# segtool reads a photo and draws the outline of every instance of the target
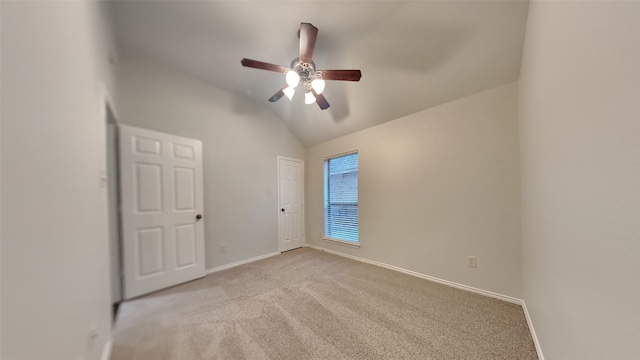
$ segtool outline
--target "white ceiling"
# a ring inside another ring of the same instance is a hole
[[[113,1],[113,18],[119,52],[143,56],[232,92],[260,102],[271,108],[303,144],[309,146],[379,124],[518,79],[528,4],[524,1],[475,1],[117,1]],[[286,66],[299,54],[297,32],[300,22],[310,22],[319,29],[313,60],[319,69],[362,69],[361,82],[328,81],[324,95],[332,106],[324,112],[315,105],[305,105],[300,90],[290,102],[286,97],[275,103],[266,100],[285,85],[284,76],[274,72],[242,67],[239,61],[244,57]]]

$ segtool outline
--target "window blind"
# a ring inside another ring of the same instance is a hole
[[[357,243],[359,239],[358,202],[358,153],[352,153],[345,155],[326,159],[324,165],[325,182],[324,193],[325,217],[325,237]]]

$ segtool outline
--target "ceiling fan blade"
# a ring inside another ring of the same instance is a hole
[[[289,68],[282,66],[264,62],[259,61],[245,58],[241,59],[242,66],[248,67],[283,73],[289,70]]]
[[[322,79],[327,80],[333,80],[354,81],[359,81],[361,77],[361,70],[319,70],[322,74]]]
[[[311,63],[317,36],[319,30],[310,23],[301,23],[299,32],[300,44],[300,50],[299,57],[300,61],[307,63]]]
[[[283,91],[283,90],[288,87],[286,85],[285,87],[281,89],[277,92],[270,98],[267,100],[271,102],[275,102],[277,101],[285,95]]]
[[[325,110],[329,108],[331,106],[330,105],[324,96],[325,95],[319,94],[312,88],[311,91],[313,95],[314,95],[316,99],[316,103],[318,104],[321,109],[321,110]]]

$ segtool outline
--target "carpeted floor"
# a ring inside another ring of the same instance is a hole
[[[386,269],[308,248],[302,248],[259,261],[212,274],[204,278],[121,304],[116,327],[111,360],[272,359],[510,359],[537,359],[533,342],[520,306],[449,287]]]

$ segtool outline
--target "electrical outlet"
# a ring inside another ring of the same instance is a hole
[[[226,252],[226,243],[222,243],[220,246],[220,252],[222,253]]]
[[[467,266],[473,268],[477,268],[477,260],[476,256],[468,256],[467,259]]]

